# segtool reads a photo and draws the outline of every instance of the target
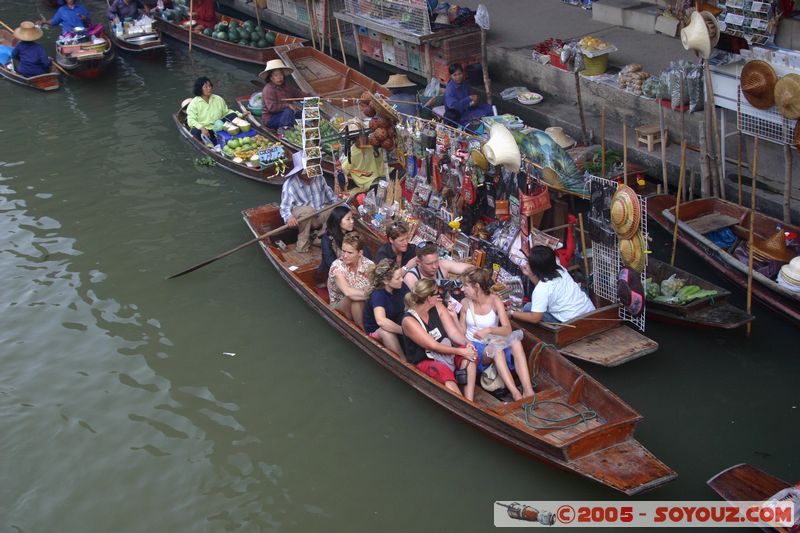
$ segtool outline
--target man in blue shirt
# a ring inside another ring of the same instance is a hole
[[[474,120],[485,116],[489,116],[493,115],[493,108],[489,104],[478,104],[478,95],[469,95],[469,86],[465,81],[465,75],[462,65],[455,63],[449,66],[450,79],[446,87],[444,99],[445,109],[445,118],[461,125],[465,126]]]
[[[417,86],[403,74],[391,75],[384,86],[392,91],[392,95],[388,100],[398,112],[406,115],[417,116],[419,111],[419,106],[416,93],[414,89]]]
[[[34,42],[42,37],[43,32],[30,21],[23,21],[18,28],[14,30],[14,37],[19,41],[12,52],[12,58],[15,63],[15,71],[25,77],[31,77],[47,73],[51,70],[51,61],[47,54],[41,46]]]
[[[53,18],[49,21],[41,21],[49,23],[52,26],[61,25],[62,35],[66,33],[75,33],[75,27],[86,28],[91,24],[89,11],[83,5],[76,2],[76,0],[66,0],[64,5],[57,10]]]

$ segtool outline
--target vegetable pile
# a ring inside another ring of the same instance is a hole
[[[697,285],[686,285],[686,280],[679,278],[674,273],[668,279],[662,280],[660,284],[649,277],[645,281],[645,290],[646,300],[656,302],[683,305],[695,300],[718,295],[718,291],[714,290],[704,290]]]
[[[340,140],[340,134],[332,124],[331,122],[321,117],[319,124],[322,150],[329,155],[335,156],[337,151],[342,150],[342,144]],[[288,143],[298,146],[302,145],[302,134],[301,127],[298,123],[293,129],[289,130],[285,133],[285,138]]]

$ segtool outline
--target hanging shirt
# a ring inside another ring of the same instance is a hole
[[[114,20],[116,16],[121,22],[128,18],[135,20],[140,17],[140,12],[145,8],[141,0],[130,0],[127,4],[125,0],[114,0],[110,7],[107,9],[107,16],[109,20]]]
[[[49,72],[51,65],[51,60],[47,55],[43,47],[34,42],[20,41],[14,48],[11,57],[19,62],[16,71],[23,76],[30,77],[40,75]]]
[[[195,128],[199,129],[203,128],[210,129],[216,121],[231,113],[236,113],[233,110],[229,109],[224,99],[218,95],[212,94],[207,103],[201,96],[194,97],[187,107],[187,125],[191,128]]]
[[[288,223],[289,218],[292,216],[292,210],[297,207],[308,206],[317,210],[336,201],[335,195],[322,176],[318,176],[307,182],[301,178],[298,174],[289,177],[283,185],[281,197],[280,213],[284,221]]]
[[[86,28],[90,23],[90,15],[87,9],[81,4],[75,3],[72,8],[66,5],[59,8],[50,22],[51,25],[61,25],[61,33],[75,33],[73,28],[80,27]],[[86,21],[82,20],[81,16],[86,17]]]

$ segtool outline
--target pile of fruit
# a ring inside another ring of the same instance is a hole
[[[396,138],[395,124],[386,118],[381,116],[377,116],[377,111],[373,105],[370,93],[365,91],[361,96],[359,102],[359,109],[365,116],[370,117],[369,127],[372,131],[368,138],[369,144],[376,148],[382,148],[389,151],[395,149],[395,136]]]
[[[585,51],[597,51],[604,50],[610,47],[608,43],[598,38],[590,36],[586,36],[581,39],[578,44],[581,49]]]
[[[260,135],[250,136],[251,137],[234,138],[229,140],[222,149],[224,154],[235,162],[243,164],[246,162],[258,162],[258,151],[262,149],[278,145],[280,143],[275,143]]]
[[[237,21],[221,22],[215,25],[214,28],[206,28],[202,30],[203,35],[242,46],[247,46],[261,48],[273,47],[277,36],[275,32],[261,28],[249,20],[241,24]]]
[[[686,281],[673,275],[659,283],[655,281],[650,277],[645,280],[645,294],[647,300],[655,302],[684,305],[694,300],[707,297],[716,296],[719,291],[711,290],[704,290],[697,285],[686,285]]]
[[[650,77],[650,74],[642,70],[642,66],[639,64],[629,64],[624,67],[619,74],[618,79],[618,87],[622,89],[637,95],[642,95],[644,82]]]
[[[321,148],[326,154],[334,156],[343,148],[340,138],[340,134],[336,128],[327,120],[321,117],[319,126],[321,138]],[[301,127],[298,123],[293,129],[287,131],[285,135],[286,142],[299,147],[302,143],[302,134]]]
[[[533,50],[540,54],[547,55],[551,51],[560,52],[564,45],[564,41],[560,39],[552,38],[548,38],[548,39],[533,46]]]

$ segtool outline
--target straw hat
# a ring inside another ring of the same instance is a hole
[[[399,88],[414,87],[417,85],[407,78],[406,74],[393,74],[395,75],[390,75],[388,81],[384,85],[384,87],[392,89],[393,88]]]
[[[646,260],[646,244],[641,233],[637,232],[632,239],[624,239],[619,241],[619,253],[623,263],[630,268],[637,272],[641,272],[645,268]]]
[[[758,238],[753,241],[753,254],[767,259],[787,263],[795,257],[794,253],[787,249],[784,236],[783,230],[779,229],[777,232],[767,239]]]
[[[26,41],[30,42],[38,40],[44,35],[40,28],[36,27],[34,23],[29,21],[23,21],[18,28],[15,29],[13,33],[15,38],[21,41]]]
[[[619,301],[632,316],[634,318],[638,317],[644,312],[645,306],[645,292],[641,280],[640,274],[635,272],[628,268],[622,268],[618,275],[618,281],[617,288]]]
[[[372,105],[375,109],[377,114],[387,120],[393,125],[400,122],[400,116],[392,106],[392,104],[388,102],[384,96],[380,94],[370,93],[370,98]]]
[[[545,133],[551,137],[558,145],[565,149],[573,147],[576,143],[575,139],[563,132],[563,128],[559,127],[550,127],[545,130]]]
[[[707,59],[711,53],[711,49],[718,43],[720,35],[719,29],[716,18],[710,13],[706,11],[701,12],[693,11],[690,17],[690,22],[681,32],[681,40],[685,49],[695,51],[702,57]]]
[[[782,266],[780,270],[780,275],[784,281],[791,285],[800,287],[800,256],[793,258],[788,264]]]
[[[447,25],[451,24],[448,15],[445,13],[440,13],[440,15],[439,13],[434,21],[435,24],[440,24]]]
[[[181,103],[181,109],[182,109],[188,106],[195,97],[191,97],[184,99]]]
[[[789,119],[795,119],[800,118],[800,75],[796,74],[788,74],[777,81],[774,90],[774,95],[775,103],[782,115]]]
[[[778,80],[777,76],[771,65],[765,61],[757,60],[753,60],[746,63],[741,72],[740,77],[740,84],[742,93],[750,104],[759,109],[769,109],[775,102],[775,94],[776,84]]]
[[[614,230],[618,235],[620,239],[631,239],[639,229],[641,221],[641,206],[637,195],[633,189],[626,185],[621,185],[613,195],[610,209],[611,225]]]
[[[262,79],[267,80],[269,72],[279,69],[286,70],[290,73],[294,70],[293,69],[284,64],[281,59],[274,59],[267,62],[264,70],[257,75]]]
[[[518,172],[521,165],[521,156],[519,148],[511,132],[504,126],[500,124],[495,124],[491,127],[489,140],[482,146],[482,151],[489,163],[496,166],[502,165],[507,167],[511,172]]]

